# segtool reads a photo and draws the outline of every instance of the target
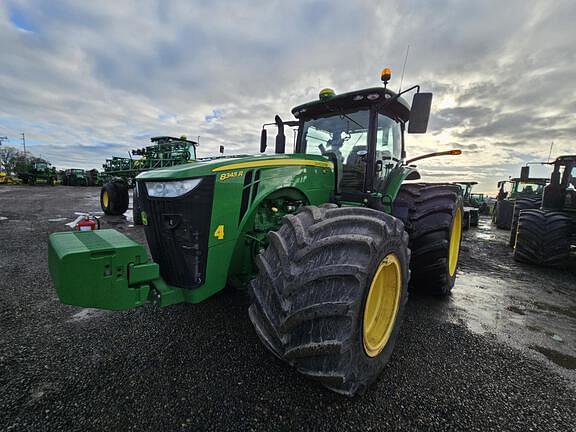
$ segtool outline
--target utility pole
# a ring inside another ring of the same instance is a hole
[[[5,136],[0,136],[0,146],[2,145],[3,141],[7,141],[9,139]],[[2,170],[2,161],[0,157],[0,173]]]
[[[21,133],[21,135],[24,151],[24,158],[26,161],[26,147],[25,134],[23,133]]]

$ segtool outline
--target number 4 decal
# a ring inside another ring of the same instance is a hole
[[[224,237],[224,225],[219,225],[214,232],[214,237],[219,238],[217,239],[222,240]]]

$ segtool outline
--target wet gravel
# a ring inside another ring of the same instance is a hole
[[[446,306],[452,301],[418,297],[410,300],[397,350],[378,382],[362,396],[350,399],[333,394],[304,378],[274,358],[258,341],[247,316],[247,299],[244,294],[228,290],[199,305],[177,305],[163,310],[150,306],[128,312],[107,312],[84,310],[59,304],[51,285],[46,264],[47,238],[50,232],[64,230],[63,221],[47,221],[64,217],[72,219],[74,211],[98,210],[97,188],[35,187],[0,188],[0,225],[0,431],[109,430],[397,430],[576,430],[576,389],[570,375],[563,375],[543,358],[505,343],[496,333],[470,331],[465,310]],[[469,257],[473,246],[464,245],[464,271],[475,272],[494,264],[489,256]],[[106,225],[116,227],[141,241],[142,231],[119,218],[106,220]]]

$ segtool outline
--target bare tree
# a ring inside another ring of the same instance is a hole
[[[17,164],[19,160],[23,158],[24,154],[15,147],[7,146],[2,146],[0,149],[0,163],[8,174],[12,174],[14,171]]]

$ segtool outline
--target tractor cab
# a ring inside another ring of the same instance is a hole
[[[404,153],[403,142],[404,124],[408,121],[410,109],[406,102],[389,90],[378,88],[373,88],[358,92],[347,93],[337,96],[327,90],[322,91],[320,100],[298,106],[291,111],[301,122],[294,152],[325,156],[333,162],[335,167],[335,189],[337,194],[344,193],[350,194],[371,192],[378,180],[385,176],[394,168],[402,163]]]
[[[464,198],[464,203],[467,205],[471,205],[472,196],[475,195],[479,195],[477,194],[472,194],[473,185],[474,186],[478,184],[478,182],[474,181],[471,181],[467,182],[456,182],[455,184],[459,186],[462,192],[463,200]]]
[[[391,174],[405,170],[404,133],[408,122],[408,133],[424,133],[427,129],[432,93],[416,93],[411,107],[401,96],[404,92],[397,94],[386,88],[371,88],[337,95],[330,89],[325,89],[320,92],[319,100],[297,106],[291,112],[299,120],[298,134],[295,146],[295,153],[324,156],[334,163],[335,188],[335,200],[356,202],[374,199],[375,195],[385,190],[385,183],[392,178]],[[417,172],[412,169],[414,178],[419,178]]]
[[[554,162],[554,169],[551,176],[550,183],[546,186],[544,190],[543,207],[549,209],[563,209],[576,210],[576,156],[560,156]]]
[[[518,178],[511,178],[508,180],[499,181],[498,186],[499,192],[497,196],[497,200],[509,199],[513,200],[520,196],[542,196],[545,186],[549,183],[549,178],[527,178],[522,177]]]

